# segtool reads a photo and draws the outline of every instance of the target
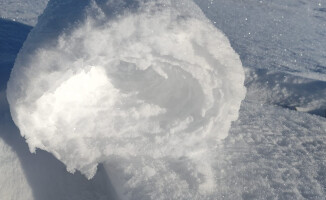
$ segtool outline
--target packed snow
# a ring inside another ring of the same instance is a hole
[[[205,198],[216,190],[215,185],[212,157],[220,140],[226,137],[232,121],[237,119],[241,101],[245,98],[244,73],[239,57],[231,47],[226,37],[209,22],[198,7],[191,1],[136,1],[124,2],[124,8],[115,2],[99,2],[61,1],[51,0],[39,21],[37,26],[33,29],[17,57],[7,88],[7,95],[13,119],[33,153],[37,147],[50,152],[67,165],[68,171],[73,172],[78,169],[90,179],[95,175],[98,163],[105,163],[105,167],[114,177],[112,181],[122,199],[139,199],[140,194],[151,199],[165,199],[168,191],[170,196],[179,199],[188,199],[197,195]],[[74,13],[67,9],[68,4],[76,6]],[[112,17],[112,10],[118,14]],[[147,181],[152,183],[145,187]],[[48,35],[49,30],[55,31]]]
[[[0,101],[0,200],[56,200],[60,199],[65,200],[86,200],[95,199],[99,200],[116,199],[115,194],[105,172],[104,168],[100,166],[98,171],[92,180],[87,180],[84,176],[79,173],[71,174],[66,171],[66,166],[49,153],[43,151],[38,149],[36,154],[31,154],[26,143],[24,138],[20,136],[19,131],[13,122],[9,110],[9,106],[5,96],[6,83],[9,79],[10,71],[14,63],[15,57],[22,45],[31,29],[31,27],[19,23],[6,20],[0,20]]]
[[[8,112],[1,112],[0,123],[0,132],[1,136],[0,141],[0,199],[3,200],[56,200],[60,199],[65,200],[86,200],[95,199],[99,200],[116,199],[110,182],[104,169],[101,165],[98,171],[92,180],[89,180],[79,173],[72,174],[66,171],[66,166],[50,154],[38,149],[36,154],[31,154],[25,141],[19,134],[18,130],[15,126],[10,117],[10,113]]]
[[[11,184],[7,186],[5,182],[0,182],[0,195],[7,195],[5,199],[31,199],[35,200],[54,199],[102,199],[231,199],[325,199],[326,193],[326,142],[326,85],[325,62],[326,42],[325,37],[326,17],[324,1],[294,0],[275,0],[271,1],[259,0],[194,0],[214,26],[226,34],[233,48],[239,54],[245,70],[247,93],[239,112],[239,118],[233,122],[226,138],[217,142],[213,149],[207,149],[212,159],[208,166],[201,163],[196,166],[194,161],[185,156],[180,159],[152,157],[156,152],[150,152],[143,156],[109,156],[102,159],[95,176],[89,181],[77,171],[73,175],[65,171],[66,166],[49,154],[37,148],[35,154],[29,154],[25,139],[19,136],[19,132],[11,120],[6,99],[5,86],[17,52],[30,28],[24,25],[7,20],[0,20],[0,143],[5,150],[0,152],[0,158],[11,158],[7,165],[0,159],[0,180],[22,180],[21,184]],[[95,7],[89,8],[89,1],[63,1],[52,5],[41,18],[47,18],[40,21],[27,40],[31,55],[38,55],[32,50],[42,48],[48,52],[42,56],[43,64],[48,58],[65,63],[76,58],[80,58],[83,54],[66,54],[70,42],[78,53],[84,45],[72,40],[73,36],[79,35],[80,41],[91,35],[89,28],[93,28],[97,34],[92,41],[98,42],[92,48],[106,57],[103,40],[114,40],[107,37],[99,37],[101,32],[109,29],[104,28],[106,22],[117,20],[121,22],[127,18],[126,13],[131,10],[136,11],[139,6],[128,1],[124,4],[117,0],[111,1],[116,9],[107,8],[104,1],[97,0],[98,8],[106,8],[103,12]],[[81,69],[71,76],[58,76],[58,81],[63,83],[53,86],[52,92],[42,96],[44,101],[56,97],[55,105],[66,105],[70,102],[62,95],[75,94],[72,98],[77,105],[61,108],[76,111],[78,106],[94,105],[93,96],[101,97],[103,92],[88,94],[95,89],[107,89],[101,85],[111,82],[113,87],[125,90],[132,84],[132,89],[140,89],[135,80],[143,81],[144,85],[153,80],[146,79],[153,74],[157,77],[156,83],[162,83],[166,77],[171,79],[171,75],[156,69],[146,76],[140,76],[131,83],[121,84],[122,74],[129,72],[128,77],[134,75],[135,67],[109,77],[110,73],[101,73],[107,68],[92,64],[86,69],[84,63],[89,57],[76,60],[76,69],[81,64]],[[47,1],[35,1],[1,0],[0,16],[31,25],[35,24]],[[215,177],[207,175],[215,185],[214,192],[199,193],[198,187],[206,177],[193,175],[200,170],[206,172],[211,170]],[[206,20],[195,5],[183,7],[184,3],[173,7],[192,14],[196,13],[194,18]],[[126,30],[121,36],[115,35],[114,39],[126,37],[125,33],[134,31],[125,26],[122,30]],[[80,91],[84,91],[83,95],[89,100],[87,105],[78,98]],[[151,114],[164,114],[157,111],[164,107],[159,105],[157,110]],[[58,51],[60,41],[65,54]],[[139,38],[140,42],[148,45],[149,41]],[[51,113],[43,109],[47,117],[60,110]],[[206,97],[195,93],[190,100],[195,97]],[[142,114],[147,113],[148,106],[142,109]],[[80,114],[87,114],[89,107]],[[192,88],[194,84],[189,81],[188,86]],[[172,89],[178,91],[184,85]],[[7,168],[12,162],[14,169]],[[26,54],[28,50],[24,47],[22,51]],[[181,126],[191,125],[191,121]],[[44,84],[44,89],[50,87]]]

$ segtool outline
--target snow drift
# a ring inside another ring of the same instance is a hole
[[[65,164],[71,173],[78,169],[90,179],[94,176],[98,163],[103,163],[120,199],[207,199],[216,189],[212,167],[218,141],[226,137],[232,120],[237,119],[240,104],[245,95],[244,74],[239,57],[231,47],[226,37],[207,20],[201,11],[192,1],[184,0],[173,1],[159,0],[152,1],[140,0],[91,0],[87,1],[71,0],[67,1],[51,0],[36,26],[30,34],[18,56],[8,84],[7,95],[13,119],[27,141],[32,152],[37,148],[50,152]]]

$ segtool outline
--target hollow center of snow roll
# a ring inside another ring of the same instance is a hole
[[[17,59],[8,84],[7,95],[14,121],[27,141],[32,152],[37,148],[51,152],[67,166],[68,171],[73,172],[78,169],[89,178],[95,175],[97,163],[103,163],[118,194],[121,199],[175,199],[204,198],[213,193],[215,186],[213,165],[216,161],[214,155],[219,141],[227,136],[231,122],[237,119],[240,104],[245,95],[244,74],[239,57],[232,49],[226,37],[209,22],[194,3],[188,0],[168,1],[163,0],[149,1],[98,1],[92,0],[87,3],[75,0],[65,1],[51,0],[43,15],[25,43]]]

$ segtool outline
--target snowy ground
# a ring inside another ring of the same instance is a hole
[[[241,106],[239,119],[232,126],[228,136],[216,152],[216,181],[218,185],[217,199],[326,199],[326,121],[325,117],[326,97],[326,40],[326,5],[321,1],[267,1],[245,0],[241,1],[229,0],[202,1],[197,0],[198,4],[210,20],[227,35],[233,48],[240,56],[246,71],[246,85],[248,89],[247,95]],[[0,127],[0,196],[9,199],[115,199],[104,170],[100,168],[95,178],[89,181],[78,173],[72,175],[65,171],[65,166],[48,153],[38,150],[36,155],[29,154],[27,145],[12,122],[5,96],[5,84],[9,78],[9,73],[17,53],[31,27],[11,21],[0,20],[0,104],[1,120]],[[7,18],[34,25],[38,14],[34,9],[41,11],[45,5],[43,1],[36,5],[14,1],[1,0],[0,5],[0,17]],[[19,180],[19,184],[14,184]]]
[[[49,0],[23,0],[25,1],[19,0],[1,0],[0,3],[0,17],[8,19],[19,22],[33,26],[37,23],[37,18],[43,11],[48,1]]]
[[[242,1],[228,0],[202,1],[198,0],[197,2],[204,11],[207,17],[213,21],[228,37],[234,49],[239,53],[244,66],[247,68],[247,74],[246,87],[248,88],[247,99],[263,103],[272,104],[325,116],[326,104],[326,59],[325,55],[326,37],[326,21],[325,2],[321,1],[311,1],[305,0],[301,1],[291,0],[284,1],[280,0],[269,1],[255,0],[246,0]]]

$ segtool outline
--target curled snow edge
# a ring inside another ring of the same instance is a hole
[[[245,98],[244,73],[240,59],[231,47],[227,38],[209,22],[199,8],[190,0],[169,1],[165,0],[84,0],[51,0],[36,26],[30,34],[17,58],[8,83],[7,95],[13,119],[25,138],[32,152],[39,148],[52,153],[67,166],[68,171],[73,172],[77,169],[90,178],[94,176],[98,162],[104,164],[121,199],[163,199],[167,196],[182,199],[204,199],[213,193],[215,185],[213,166],[216,161],[214,156],[218,142],[227,136],[231,122],[237,119],[241,101]]]

